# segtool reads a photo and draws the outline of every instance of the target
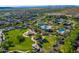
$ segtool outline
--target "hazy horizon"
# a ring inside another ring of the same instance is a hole
[[[0,7],[37,7],[48,6],[79,6],[79,5],[9,5],[11,6],[5,5],[1,6],[0,4]]]

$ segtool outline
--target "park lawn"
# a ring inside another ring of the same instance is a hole
[[[77,35],[79,32],[79,28],[77,29],[76,29],[69,34],[71,35],[66,38],[65,39],[65,44],[60,46],[60,51],[64,53],[70,53],[68,52],[73,53],[74,51],[73,42],[75,42],[76,41]]]
[[[69,36],[66,38],[65,39],[65,44],[60,46],[60,51],[64,53],[68,53],[68,52],[72,53],[74,50],[73,43],[76,39],[77,35],[77,32],[73,31],[75,32],[71,32],[71,36]]]
[[[32,43],[31,38],[27,37],[26,39],[25,37],[25,41],[21,43],[19,43],[19,39],[18,41],[17,37],[22,35],[23,33],[27,31],[27,29],[21,29],[23,30],[17,29],[16,30],[12,30],[8,32],[6,32],[7,36],[6,34],[6,39],[13,42],[15,46],[13,47],[9,47],[9,51],[15,50],[19,50],[23,51],[32,50],[32,46],[33,42]]]
[[[57,40],[57,36],[55,35],[51,36],[46,36],[45,39],[49,42],[47,42],[43,44],[43,49],[46,51],[44,52],[49,52],[52,48],[54,44],[55,44]]]

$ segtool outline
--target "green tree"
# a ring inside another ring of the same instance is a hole
[[[19,41],[19,43],[26,41],[24,40],[26,39],[22,36],[19,36],[17,37]]]

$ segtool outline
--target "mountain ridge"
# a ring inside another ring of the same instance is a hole
[[[22,8],[47,8],[56,9],[60,8],[58,9],[67,8],[79,8],[79,6],[77,5],[46,5],[44,6],[19,6],[9,7],[3,6],[5,7],[0,7],[0,9],[9,9]]]

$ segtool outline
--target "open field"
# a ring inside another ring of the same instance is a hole
[[[20,41],[16,38],[19,36],[23,36],[21,35],[26,31],[28,30],[26,29],[21,30],[15,29],[17,30],[13,30],[5,33],[6,35],[6,39],[12,42],[14,42],[12,43],[16,46],[12,47],[9,47],[9,51],[16,50],[27,51],[31,51],[32,50],[32,46],[33,42],[32,43],[31,38],[25,38],[25,41],[21,43],[18,42]]]

